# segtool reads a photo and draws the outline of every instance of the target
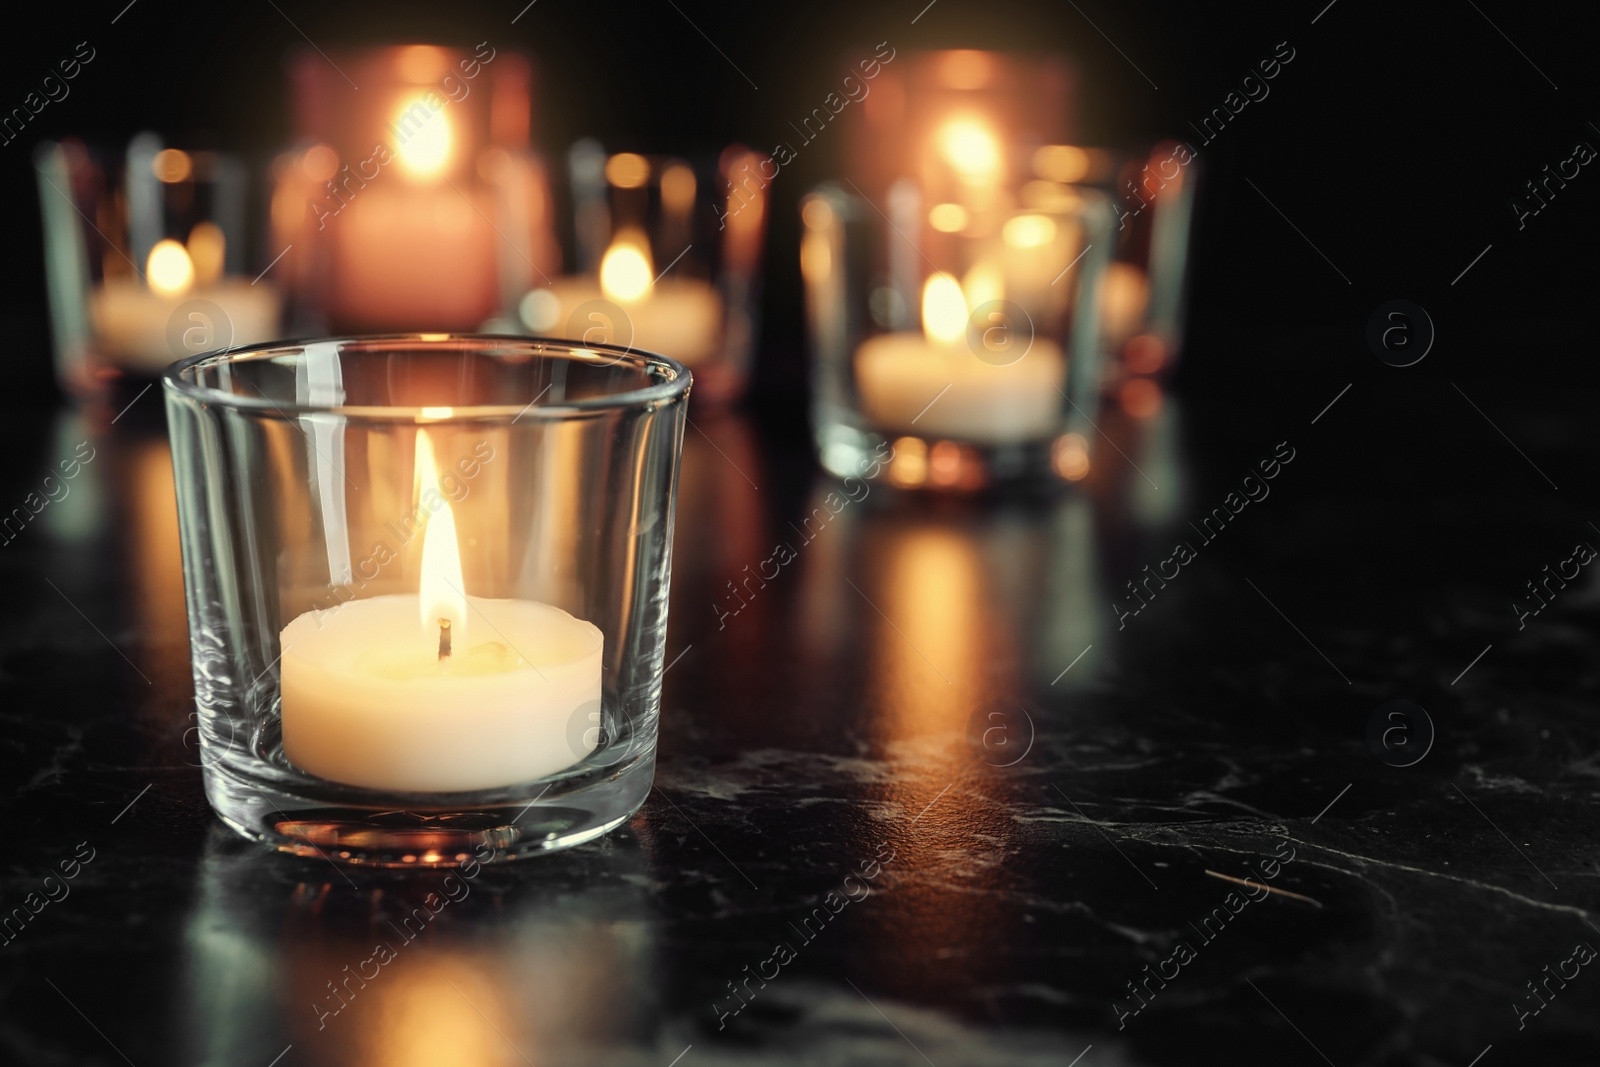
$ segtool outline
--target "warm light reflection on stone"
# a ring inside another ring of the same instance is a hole
[[[126,496],[129,576],[132,582],[146,648],[172,641],[182,644],[187,626],[175,492],[169,442],[163,437],[149,437],[124,446],[132,450]]]
[[[905,736],[932,730],[960,729],[970,709],[970,703],[981,684],[981,664],[986,655],[987,635],[978,628],[985,612],[982,600],[986,581],[975,544],[952,531],[930,526],[904,528],[883,550],[885,554],[881,585],[868,592],[893,624],[876,628],[877,658],[883,665],[888,691],[899,695],[891,712],[894,735]]]
[[[442,1064],[459,1064],[465,1067],[518,1063],[518,1055],[508,1044],[526,1046],[522,1026],[501,993],[506,983],[493,981],[478,954],[446,953],[395,961],[393,975],[383,975],[366,990],[374,999],[361,1027],[364,1039],[357,1062],[375,1067],[437,1067]]]

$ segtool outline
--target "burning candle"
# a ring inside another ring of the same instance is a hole
[[[451,181],[457,162],[457,136],[447,100],[432,91],[402,94],[371,158],[355,162],[333,181],[339,218],[326,218],[332,253],[330,313],[335,323],[350,329],[410,329],[475,328],[497,308],[496,234],[489,220],[494,207],[476,184]]]
[[[426,430],[418,430],[416,463],[419,506],[431,513],[423,532],[419,593],[375,596],[300,615],[281,631],[281,705],[284,752],[291,763],[323,778],[361,787],[406,792],[445,792],[500,788],[552,774],[583,760],[595,746],[600,705],[603,634],[597,627],[547,603],[474,597],[466,593],[454,513],[441,493],[433,447]]]
[[[967,294],[952,275],[938,271],[925,282],[922,300],[922,333],[898,332],[869,338],[856,350],[855,371],[862,410],[869,419],[884,430],[992,444],[1016,443],[1046,437],[1058,428],[1067,363],[1058,344],[1036,335],[1023,357],[1003,366],[981,359],[966,345],[969,309],[1000,298],[1003,284],[988,271],[975,270],[968,280]]]
[[[254,285],[240,277],[223,277],[224,237],[219,227],[205,221],[194,226],[186,246],[170,238],[156,242],[147,259],[144,282],[136,278],[110,278],[91,293],[90,312],[97,342],[108,359],[127,368],[149,373],[159,372],[176,359],[226,345],[239,346],[271,340],[278,334],[280,303],[276,292],[265,282]],[[218,309],[226,322],[214,321],[216,312],[196,307],[180,322],[173,322],[173,314],[187,301],[208,301]]]
[[[538,333],[598,343],[625,344],[632,348],[658,353],[692,366],[712,358],[722,343],[723,302],[709,282],[692,278],[654,278],[647,238],[635,229],[620,230],[601,259],[598,278],[574,276],[558,278],[547,288],[534,289],[523,299],[521,312],[526,326]],[[627,321],[614,321],[614,312],[601,306],[584,306],[603,299],[621,309]]]

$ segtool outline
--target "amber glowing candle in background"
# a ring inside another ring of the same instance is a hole
[[[710,283],[700,279],[663,277],[656,281],[648,239],[641,230],[629,228],[618,233],[602,257],[597,277],[580,276],[562,277],[528,294],[519,310],[524,323],[536,333],[568,337],[590,343],[612,343],[664,354],[693,367],[704,363],[717,352],[721,340],[723,303]]]
[[[166,237],[156,244],[147,258],[143,279],[115,276],[94,289],[90,299],[90,312],[98,345],[107,358],[124,369],[154,375],[179,358],[215,347],[251,344],[276,337],[280,306],[277,294],[270,285],[253,285],[243,277],[221,278],[222,234],[213,224],[202,222],[194,227],[186,244]],[[178,313],[182,304],[200,300],[212,306],[197,311],[193,321]]]
[[[1001,298],[1025,311],[1035,333],[1054,333],[1069,305],[1070,286],[1055,284],[1086,242],[1072,219],[1080,205],[1068,196],[1042,197],[1030,186],[1027,162],[1038,146],[1068,137],[1075,127],[1075,74],[1066,61],[961,49],[899,55],[882,64],[875,89],[855,116],[849,163],[854,191],[883,206],[896,238],[886,245],[889,290],[885,306],[874,309],[874,320],[893,329],[915,330],[922,287],[930,268],[954,273],[964,281],[970,312]],[[981,298],[973,299],[973,275]]]
[[[1064,60],[960,49],[898,55],[883,67],[859,115],[853,116],[847,168],[864,193],[877,200],[897,179],[912,178],[920,184],[929,205],[961,198],[958,194],[987,189],[1013,194],[1020,171],[1016,157],[1019,148],[1075,139],[1077,131],[1077,79],[1075,69]],[[987,204],[986,194],[978,193],[976,200]]]
[[[215,348],[253,344],[279,337],[281,300],[272,279],[252,278],[246,267],[248,184],[243,163],[225,152],[171,148],[156,133],[144,132],[133,137],[123,152],[96,152],[77,140],[41,143],[33,158],[40,191],[58,379],[69,392],[88,395],[121,377],[152,377],[176,360]]]
[[[356,166],[375,177],[362,188],[342,174],[334,176],[335,185],[351,197],[327,227],[332,242],[330,316],[338,329],[415,328],[443,324],[468,326],[493,314],[498,302],[494,273],[494,233],[485,214],[487,199],[475,183],[465,190],[451,179],[457,147],[449,105],[432,109],[429,102],[443,100],[433,89],[402,92],[393,108],[393,118],[383,126],[373,155]]]
[[[1114,221],[1106,192],[1038,178],[1031,161],[1043,150],[1070,137],[1075,102],[1072,69],[1064,61],[968,50],[881,57],[876,87],[849,121],[857,128],[845,180],[823,184],[802,201],[801,266],[813,339],[813,420],[820,460],[827,469],[847,478],[869,467],[897,486],[976,489],[999,482],[1082,478],[1087,472],[1086,437],[1099,390],[1097,343],[1100,282],[1111,250]],[[891,445],[896,457],[885,464],[872,460]]]
[[[557,266],[543,163],[529,150],[532,70],[526,60],[484,44],[472,52],[425,45],[384,48],[335,57],[336,66],[314,52],[301,57],[292,69],[299,143],[274,165],[273,224],[281,247],[301,246],[304,254],[289,270],[307,324],[335,331],[475,330]]]
[[[659,353],[694,368],[696,402],[725,402],[742,394],[754,353],[760,293],[760,255],[767,219],[767,190],[773,161],[739,145],[726,148],[713,159],[698,156],[699,168],[688,158],[605,151],[599,142],[587,137],[574,144],[567,154],[573,237],[570,273],[538,282],[517,300],[515,317],[503,329]]]
[[[853,125],[849,166],[851,182],[890,218],[903,239],[888,247],[898,329],[914,326],[915,292],[909,279],[924,272],[923,254],[952,270],[933,249],[950,239],[987,240],[1005,225],[1007,298],[1022,306],[1035,321],[1061,312],[1048,283],[1069,261],[1055,260],[1047,270],[1042,228],[1018,221],[1015,212],[1071,213],[1074,199],[1089,190],[1110,197],[1116,217],[1113,260],[1095,298],[1102,385],[1134,414],[1149,410],[1148,397],[1171,372],[1181,351],[1186,282],[1198,165],[1192,148],[1178,139],[1113,150],[1084,146],[1077,126],[1078,82],[1073,68],[1063,61],[972,50],[902,54],[885,64],[862,108],[845,119]],[[1080,251],[1083,243],[1069,235],[1059,247]]]

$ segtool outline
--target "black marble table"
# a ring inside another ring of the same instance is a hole
[[[198,768],[169,458],[154,393],[127,410],[17,409],[0,425],[0,505],[9,514],[82,446],[94,457],[0,545],[0,769],[6,794],[0,959],[0,1062],[35,1065],[704,1064],[1161,1065],[1220,1063],[1499,1065],[1596,1062],[1600,880],[1600,727],[1594,719],[1600,583],[1575,546],[1600,543],[1592,492],[1592,398],[1553,383],[1512,388],[1487,377],[1397,373],[1374,362],[1288,372],[1251,394],[1180,396],[1143,420],[1106,412],[1090,478],[1068,492],[1005,500],[937,500],[879,490],[806,527],[828,491],[793,425],[697,411],[685,448],[657,790],[623,830],[567,853],[481,872],[427,924],[404,925],[444,873],[359,871],[264,851],[221,828],[205,806]],[[784,541],[796,559],[736,602],[728,590]]]

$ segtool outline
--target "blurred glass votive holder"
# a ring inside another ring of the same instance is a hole
[[[279,337],[281,300],[275,285],[246,271],[249,185],[245,166],[231,153],[170,148],[153,132],[135,135],[124,151],[99,151],[76,139],[41,143],[33,154],[42,215],[50,318],[57,378],[66,392],[79,396],[101,395],[121,379],[153,380],[173,361],[212,349],[263,342]]]
[[[728,147],[711,160],[607,151],[596,140],[583,139],[567,153],[567,176],[571,207],[569,273],[539,278],[517,301],[515,315],[505,329],[658,352],[693,368],[697,402],[728,403],[742,395],[751,369],[758,330],[761,250],[768,216],[768,187],[778,170],[774,161],[742,146]]]
[[[576,845],[613,829],[639,808],[652,785],[664,654],[671,534],[690,376],[682,364],[651,354],[538,340],[423,334],[307,342],[204,355],[173,366],[163,378],[175,469],[204,784],[211,806],[233,830],[283,851],[378,867],[450,865],[464,857],[509,859]]]
[[[801,264],[812,353],[813,429],[821,466],[842,477],[878,478],[902,487],[972,491],[998,486],[1080,480],[1088,473],[1093,414],[1099,396],[1098,293],[1110,252],[1113,221],[1108,198],[1092,189],[1067,189],[1049,203],[1025,207],[985,189],[969,199],[928,203],[918,184],[906,178],[891,185],[884,207],[829,182],[802,200]]]
[[[994,194],[1012,193],[1027,179],[1025,150],[1075,137],[1082,93],[1077,65],[1063,56],[966,49],[898,51],[885,42],[869,57],[857,62],[843,88],[863,106],[846,109],[840,118],[852,128],[843,170],[865,195],[879,197],[899,178],[916,177],[930,204],[967,199],[984,187]]]
[[[534,73],[528,59],[485,43],[472,50],[422,44],[371,47],[332,53],[304,49],[290,61],[295,141],[273,161],[271,218],[275,249],[292,249],[274,271],[291,294],[297,328],[327,333],[386,331],[474,331],[511,306],[534,280],[555,268],[549,187],[543,159],[530,148]]]
[[[1160,407],[1162,387],[1175,370],[1182,348],[1196,187],[1200,169],[1196,151],[1185,142],[1168,139],[1147,150],[1117,151],[1061,144],[1042,146],[1032,154],[1032,179],[1023,188],[1023,203],[1046,201],[1074,188],[1095,188],[1110,197],[1116,218],[1115,249],[1100,295],[1100,340],[1105,392],[1136,418],[1152,414]]]

